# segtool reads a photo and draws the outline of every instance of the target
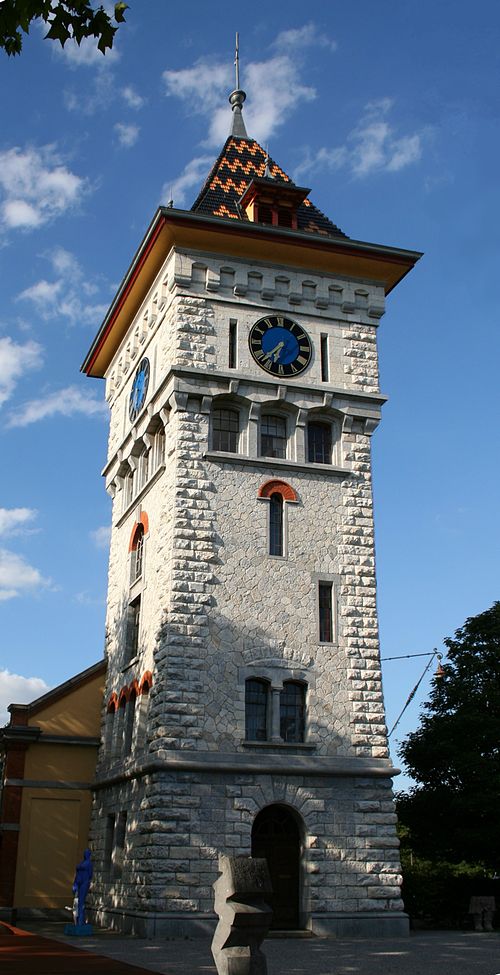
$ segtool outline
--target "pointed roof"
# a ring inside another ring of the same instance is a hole
[[[292,180],[256,141],[232,132],[215,162],[198,196],[191,207],[191,211],[203,215],[221,217],[249,222],[246,214],[239,206],[240,199],[251,181],[256,178],[260,180],[266,178],[274,185],[281,182],[287,184],[291,188],[297,186]],[[346,235],[316,207],[306,197],[297,209],[297,230],[315,235],[348,239]]]

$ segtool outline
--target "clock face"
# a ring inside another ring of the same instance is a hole
[[[304,329],[291,319],[281,315],[270,315],[256,322],[250,330],[249,339],[249,346],[253,357],[262,369],[271,374],[278,377],[293,377],[303,372],[309,364],[312,356],[312,346],[311,341]]]
[[[129,400],[129,416],[131,421],[135,420],[143,405],[146,397],[148,386],[150,370],[150,364],[148,358],[143,358],[136,371]]]

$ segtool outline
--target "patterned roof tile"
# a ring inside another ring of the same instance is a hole
[[[239,209],[238,202],[247,186],[253,178],[264,178],[267,159],[269,172],[275,181],[296,185],[274,160],[268,159],[266,151],[254,140],[238,138],[230,136],[214,164],[201,190],[191,208],[192,211],[202,214],[248,221],[246,214]],[[305,199],[297,208],[297,216],[298,230],[316,235],[339,237],[347,236],[314,205],[309,199]]]

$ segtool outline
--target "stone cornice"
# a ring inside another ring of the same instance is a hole
[[[155,759],[121,769],[115,766],[107,773],[101,773],[92,788],[99,790],[125,781],[163,772],[180,771],[192,771],[205,774],[213,773],[220,774],[252,774],[325,776],[346,777],[392,777],[399,774],[399,770],[391,765],[388,760],[348,757],[293,754],[285,753],[278,747],[275,755],[261,753],[257,756],[239,753],[194,752],[186,753],[173,750],[162,750]]]

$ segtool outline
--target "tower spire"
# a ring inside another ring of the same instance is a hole
[[[239,87],[240,83],[239,76],[239,34],[237,31],[236,35],[235,58],[234,62],[235,70],[235,78],[236,86],[229,96],[229,101],[232,107],[233,114],[230,135],[237,138],[248,138],[242,114],[242,107],[246,97],[246,93]]]

